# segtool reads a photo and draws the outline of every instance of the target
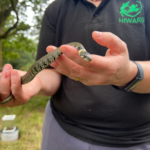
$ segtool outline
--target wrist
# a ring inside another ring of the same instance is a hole
[[[118,87],[113,85],[114,88],[129,92],[131,91],[141,83],[144,78],[144,71],[142,66],[138,63],[133,61],[136,65],[138,70],[138,71],[135,77],[129,82],[124,86],[122,87]]]
[[[32,97],[36,95],[40,95],[39,94],[42,89],[42,83],[41,79],[37,76],[36,76],[33,81],[34,83],[32,85],[32,91],[33,91],[32,95],[33,93]],[[32,81],[31,80],[31,82],[32,82]]]
[[[119,87],[125,87],[128,83],[134,79],[138,72],[138,70],[137,66],[133,61],[129,61],[128,69],[127,69],[121,79],[119,80],[118,81],[116,84],[113,84]]]

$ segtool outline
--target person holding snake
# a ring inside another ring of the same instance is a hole
[[[43,127],[43,134],[41,150],[121,150],[148,150],[150,147],[150,27],[150,2],[146,0],[76,0],[56,0],[47,7],[44,15],[41,29],[36,62],[27,73],[13,69],[10,64],[6,64],[0,74],[0,107],[12,107],[25,104],[35,95],[52,96],[46,107],[45,116]]]

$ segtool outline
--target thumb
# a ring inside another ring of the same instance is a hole
[[[94,31],[92,34],[93,39],[99,44],[103,46],[106,46],[109,50],[110,48],[111,53],[116,53],[114,54],[118,53],[117,54],[123,53],[127,51],[127,47],[125,42],[124,42],[117,36],[109,32],[102,32]]]
[[[57,49],[57,47],[50,45],[52,46],[48,46],[46,49],[47,53],[49,53],[56,49]]]

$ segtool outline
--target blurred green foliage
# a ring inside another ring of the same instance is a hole
[[[2,51],[2,58],[0,55],[0,59],[4,60],[3,61],[2,64],[10,63],[16,69],[24,70],[28,70],[28,69],[35,61],[37,46],[39,32],[40,30],[42,17],[44,13],[45,8],[48,6],[48,2],[50,2],[50,0],[0,0],[0,43],[2,39],[2,49],[0,46],[0,51]],[[34,10],[34,17],[32,22],[32,26],[26,23],[28,17],[26,11],[30,8],[33,12]],[[6,35],[5,37],[5,33],[9,33]]]
[[[13,68],[22,70],[26,70],[27,71],[31,65],[35,62],[35,59],[37,47],[37,42],[36,40],[32,40],[30,35],[30,38],[26,37],[28,36],[24,33],[26,32],[20,32],[19,34],[17,33],[14,35],[2,40],[2,47],[3,65],[7,63],[8,63],[12,64]],[[9,28],[10,24],[11,24],[14,17],[11,14],[6,21],[7,26],[8,27],[4,28],[4,31],[7,30],[6,28]],[[24,24],[20,25],[21,27],[25,26]]]
[[[39,30],[41,26],[41,22],[44,11],[50,1],[53,1],[51,0],[0,0],[0,27],[3,31],[4,32],[0,32],[0,39],[4,39],[8,37],[8,36],[15,35],[15,34],[20,32],[21,31],[25,31],[33,27],[32,30],[34,35],[37,34],[39,34]],[[26,23],[28,17],[26,12],[27,12],[28,9],[31,9],[34,13],[33,24],[32,26]]]
[[[7,39],[2,41],[3,49],[2,53],[3,55],[3,65],[7,63],[13,64],[11,65],[16,69],[24,70],[28,70],[29,68],[35,61],[37,46],[37,42],[33,42],[35,41],[24,36],[23,32],[22,34],[13,36],[14,37],[7,38]]]

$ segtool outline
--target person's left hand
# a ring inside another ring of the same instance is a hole
[[[136,76],[137,72],[137,67],[133,62],[129,60],[129,56],[127,47],[126,43],[121,40],[120,38],[113,34],[108,32],[104,32],[100,33],[101,32],[94,31],[92,34],[93,39],[99,44],[108,48],[105,55],[106,56],[92,55],[92,61],[87,62],[80,57],[77,49],[71,46],[67,45],[62,45],[60,48],[63,54],[55,61],[50,65],[53,67],[59,72],[64,75],[65,75],[74,80],[81,78],[80,82],[81,82],[86,85],[92,86],[93,85],[112,85],[123,86],[125,85]],[[51,52],[54,48],[53,46],[48,46],[47,49],[47,53]]]

